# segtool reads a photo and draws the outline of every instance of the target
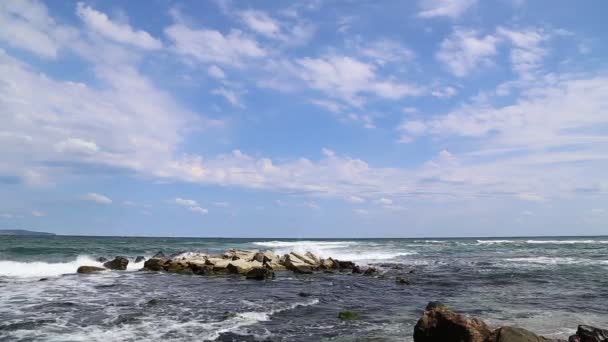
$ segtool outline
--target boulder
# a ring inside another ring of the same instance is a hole
[[[157,258],[152,258],[145,261],[143,269],[145,270],[152,271],[160,271],[164,270],[165,265],[167,261],[163,259]]]
[[[255,250],[245,250],[233,249],[224,253],[222,256],[225,259],[237,260],[241,259],[247,261],[251,261],[254,257],[259,251]]]
[[[356,266],[354,262],[350,261],[338,261],[339,267],[340,270],[351,269],[352,269]]]
[[[448,342],[485,342],[491,333],[489,326],[481,320],[476,318],[471,318],[454,312],[450,310],[445,306],[435,302],[431,302],[426,308],[422,316],[419,320],[414,328],[414,332],[413,336],[415,342],[433,342],[437,341]]]
[[[164,266],[164,270],[171,273],[188,274],[193,274],[193,271],[192,271],[188,262],[181,260],[169,260]]]
[[[321,261],[321,268],[328,270],[334,270],[339,269],[340,266],[338,261],[333,259],[331,257]]]
[[[338,313],[338,318],[342,320],[355,320],[359,318],[360,316],[357,312],[345,310]]]
[[[378,272],[376,268],[372,267],[368,267],[363,273],[363,275],[368,276],[373,276],[378,274]]]
[[[261,267],[257,267],[250,270],[246,273],[246,279],[261,280],[270,279],[274,278],[274,274],[273,270],[267,268]]]
[[[298,258],[297,254],[291,253],[287,255],[286,254],[283,264],[287,269],[293,271],[294,273],[307,274],[313,273],[314,268],[312,265],[305,262]]]
[[[129,260],[125,257],[121,256],[117,256],[113,260],[106,262],[103,264],[106,268],[114,270],[126,270]]]
[[[550,342],[555,341],[541,336],[539,336],[525,329],[517,327],[504,326],[497,329],[493,331],[491,335],[486,339],[486,342]]]
[[[231,274],[245,274],[251,270],[255,268],[262,268],[263,264],[257,261],[246,261],[242,259],[239,259],[230,261],[226,268],[227,272]]]
[[[591,326],[585,325],[579,325],[576,334],[571,336],[568,341],[571,342],[608,342],[608,330],[596,328]]]
[[[411,283],[408,279],[404,277],[399,276],[397,277],[396,278],[396,283],[400,285],[410,285]]]
[[[157,252],[154,256],[151,257],[154,258],[159,259],[163,259],[166,258],[165,254],[161,251]]]
[[[99,272],[107,270],[104,268],[93,266],[81,266],[77,269],[77,273],[84,274],[96,273]]]
[[[358,266],[354,266],[352,269],[352,273],[355,274],[361,274],[362,272],[360,267]]]
[[[146,259],[144,256],[138,256],[136,257],[134,262],[137,263],[147,260]]]
[[[205,263],[192,262],[188,262],[188,265],[193,274],[200,275],[208,275],[213,273],[213,266],[204,264]]]

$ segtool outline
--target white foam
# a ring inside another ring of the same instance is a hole
[[[483,245],[488,244],[548,244],[608,244],[608,240],[593,240],[589,239],[585,240],[575,239],[570,240],[477,240],[477,244]]]
[[[369,244],[365,242],[347,241],[313,241],[303,240],[301,241],[270,241],[254,242],[255,245],[267,247],[271,247],[272,251],[279,255],[287,254],[291,252],[303,253],[310,252],[320,257],[325,258],[330,257],[341,260],[360,261],[368,261],[387,260],[402,256],[417,254],[411,251],[397,250],[386,250],[376,244]]]
[[[80,266],[90,266],[103,267],[103,263],[96,260],[89,256],[81,255],[72,261],[55,263],[39,261],[29,262],[23,262],[7,260],[0,260],[0,276],[16,278],[34,278],[53,277],[75,273]],[[135,271],[140,270],[143,266],[144,261],[135,263],[131,260],[127,266],[127,271]]]
[[[550,265],[608,265],[608,260],[596,260],[580,258],[568,257],[524,257],[520,258],[508,258],[504,260],[511,262],[531,264]]]

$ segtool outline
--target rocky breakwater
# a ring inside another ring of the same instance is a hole
[[[447,342],[563,342],[567,340],[552,339],[538,335],[523,328],[508,326],[499,327],[492,330],[489,325],[480,319],[457,313],[441,303],[435,302],[430,302],[415,327],[413,336],[415,342],[434,342],[438,341]],[[575,334],[569,337],[568,342],[608,342],[608,330],[581,325]]]
[[[281,256],[275,254],[271,251],[231,249],[220,255],[210,255],[202,253],[183,253],[167,257],[160,252],[145,262],[143,269],[149,271],[163,271],[173,273],[205,275],[220,274],[239,274],[244,275],[249,279],[266,279],[274,277],[274,272],[287,270],[295,273],[308,274],[319,271],[333,272],[338,271],[351,271],[357,267],[353,262],[336,260],[331,258],[323,259],[309,252],[301,254],[294,252]]]

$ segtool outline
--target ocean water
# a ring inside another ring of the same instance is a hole
[[[413,328],[428,300],[441,301],[461,312],[477,316],[494,325],[518,325],[550,337],[568,337],[580,323],[608,328],[608,237],[464,239],[407,239],[321,240],[79,237],[62,236],[46,237],[18,237],[0,236],[0,341],[411,341]],[[191,276],[138,271],[143,264],[130,263],[128,270],[89,275],[74,274],[79,265],[98,265],[94,258],[124,255],[133,259],[139,255],[148,257],[161,250],[167,253],[186,251],[219,252],[229,248],[271,249],[280,254],[292,251],[310,251],[321,256],[354,261],[361,265],[375,264],[384,271],[382,277],[368,277],[346,273],[303,275],[280,271],[274,281],[250,281],[237,276]],[[336,317],[340,310],[356,310],[362,317],[354,321],[341,321]],[[407,276],[413,284],[407,286],[395,284],[395,276]]]

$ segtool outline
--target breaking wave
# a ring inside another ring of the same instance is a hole
[[[591,239],[583,240],[579,240],[574,239],[570,240],[478,240],[476,241],[478,245],[506,244],[553,244],[560,245],[583,244],[608,244],[608,240],[589,240]]]
[[[82,254],[72,261],[64,262],[49,262],[39,261],[25,262],[6,260],[0,260],[0,277],[25,278],[36,278],[53,277],[75,273],[80,266],[92,266],[103,267],[103,263],[99,262],[91,257]],[[127,267],[127,271],[135,271],[143,268],[143,262],[137,263],[130,261]]]

